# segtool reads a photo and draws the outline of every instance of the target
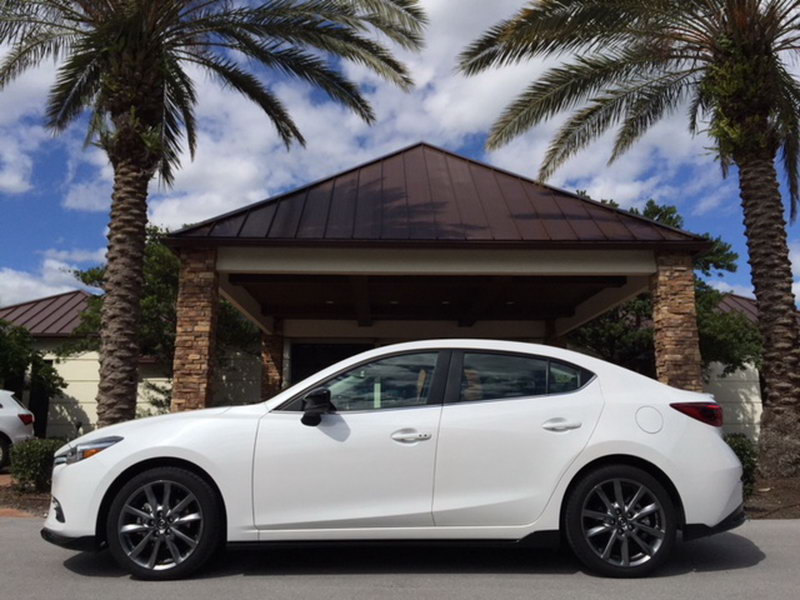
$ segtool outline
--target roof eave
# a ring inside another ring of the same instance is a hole
[[[407,239],[389,240],[323,239],[281,239],[197,236],[198,237],[180,237],[168,236],[165,240],[166,245],[175,250],[182,248],[215,247],[300,247],[327,248],[454,248],[467,249],[471,248],[492,249],[593,249],[678,251],[699,254],[710,250],[714,244],[708,239],[636,241],[609,241],[601,240],[587,241],[565,240],[463,240],[459,239],[435,240],[411,240]]]

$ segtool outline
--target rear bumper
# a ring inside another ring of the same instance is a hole
[[[17,444],[26,441],[31,440],[35,438],[33,431],[32,426],[27,426],[11,432],[9,436],[11,440],[12,444]]]
[[[43,539],[55,545],[63,547],[68,549],[82,551],[96,551],[100,549],[94,536],[71,537],[63,535],[45,527],[40,532]]]
[[[687,541],[720,533],[737,527],[743,524],[746,519],[746,514],[742,503],[730,514],[719,523],[713,526],[709,526],[701,524],[690,524],[685,526],[683,530],[683,540]]]

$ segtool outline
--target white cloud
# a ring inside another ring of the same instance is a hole
[[[80,249],[49,249],[39,252],[44,257],[35,271],[25,271],[8,268],[0,268],[0,306],[5,306],[65,292],[79,288],[94,291],[84,285],[72,274],[78,266],[103,263],[105,259],[105,247],[94,250]]]
[[[104,263],[107,250],[104,246],[95,250],[79,249],[71,249],[67,250],[51,248],[41,252],[45,258],[53,259],[59,261],[66,261],[74,263]]]
[[[69,291],[81,287],[80,282],[70,273],[70,265],[54,259],[45,259],[38,270],[34,273],[7,268],[0,268],[0,306],[5,306]]]
[[[800,240],[790,241],[789,247],[790,251],[790,260],[792,264],[792,272],[795,277],[800,278]]]
[[[93,180],[74,183],[70,186],[63,202],[63,206],[69,209],[93,212],[106,212],[110,209],[112,187],[111,183],[101,176],[100,178]]]
[[[41,125],[32,123],[30,118],[36,116],[42,109],[47,89],[53,82],[55,67],[49,63],[39,68],[27,72],[3,89],[0,95],[0,193],[9,194],[17,194],[29,191],[32,187],[31,177],[33,172],[33,153],[52,137]],[[0,57],[5,55],[7,48],[0,45]]]
[[[795,299],[797,305],[800,306],[800,240],[794,240],[789,242],[790,258],[792,265],[792,271],[793,275],[796,280],[793,284],[792,289]]]

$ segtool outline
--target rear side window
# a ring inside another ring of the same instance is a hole
[[[580,367],[545,358],[496,353],[464,352],[458,401],[463,402],[471,402],[487,400],[496,400],[564,393],[578,390],[593,377],[592,373]]]
[[[559,393],[564,393],[574,391],[582,387],[593,377],[592,373],[583,368],[568,364],[550,360],[549,362],[548,385],[548,393],[552,394]]]

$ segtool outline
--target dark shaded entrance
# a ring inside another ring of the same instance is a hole
[[[373,348],[373,344],[361,343],[291,343],[290,359],[290,383],[295,383],[339,361],[359,353]]]

